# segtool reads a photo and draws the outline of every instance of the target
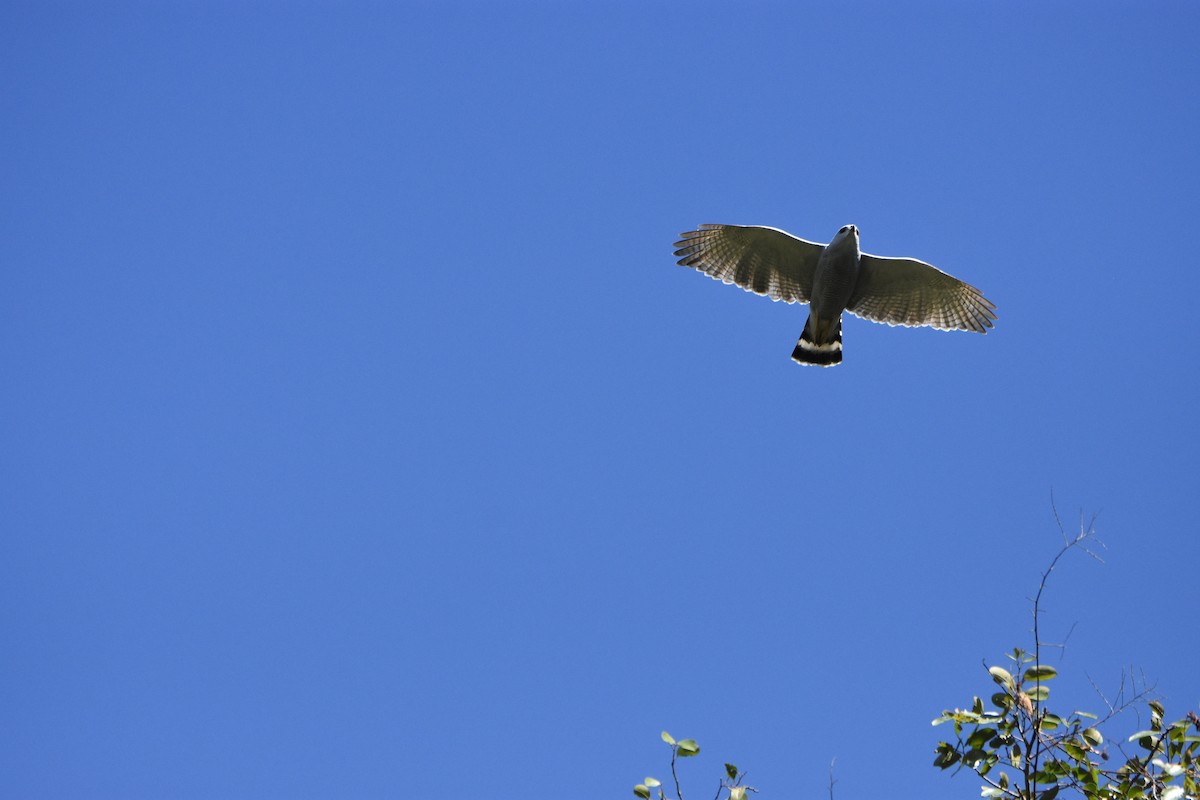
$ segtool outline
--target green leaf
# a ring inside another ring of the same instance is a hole
[[[688,757],[697,755],[701,749],[694,739],[685,739],[678,742],[677,747],[678,755],[682,757]]]
[[[1013,676],[1006,670],[997,666],[989,667],[989,672],[996,683],[1006,687],[1013,687]]]
[[[942,769],[947,769],[959,761],[960,756],[953,746],[946,742],[940,742],[935,750],[937,754],[933,765]]]
[[[987,714],[980,714],[973,711],[969,711],[958,709],[952,711],[943,711],[941,717],[933,721],[934,725],[940,724],[951,721],[956,722],[956,732],[958,723],[965,723],[974,724],[979,723],[982,717],[987,716]]]
[[[1176,777],[1184,772],[1185,768],[1181,765],[1166,762],[1161,759],[1154,759],[1152,763],[1157,766],[1165,774],[1172,778]]]
[[[991,701],[995,706],[1004,710],[1011,710],[1013,703],[1011,696],[1006,693],[996,693],[991,696]]]
[[[995,729],[988,727],[981,727],[972,733],[966,740],[969,748],[976,749],[980,749],[992,739],[996,733]]]
[[[1043,717],[1041,721],[1041,729],[1048,730],[1052,730],[1064,725],[1065,721],[1060,717],[1056,715],[1047,713]]]
[[[671,737],[671,735],[665,730],[661,732],[661,737],[664,742],[670,745],[675,745],[676,743],[675,739]]]
[[[729,800],[745,800],[746,787],[742,786],[743,787],[730,787],[729,796]]]
[[[1052,800],[1058,793],[1059,789],[1059,785],[1054,785],[1049,789],[1041,793],[1038,797],[1039,800]]]
[[[1094,747],[1098,747],[1102,745],[1103,741],[1103,735],[1095,728],[1086,728],[1081,734],[1088,743]]]
[[[1073,759],[1081,762],[1086,760],[1086,754],[1082,747],[1070,741],[1064,741],[1061,746],[1066,753]]]
[[[637,796],[642,798],[645,800],[650,800],[651,794],[651,790],[646,785],[638,784],[633,789],[633,793]]]
[[[962,757],[963,762],[973,768],[978,768],[981,762],[986,762],[988,754],[981,749],[977,748],[969,749]]]
[[[726,773],[730,780],[736,780],[738,775],[738,770],[736,766],[729,763],[725,763],[725,767]]]
[[[1024,681],[1045,681],[1053,678],[1057,675],[1057,671],[1052,667],[1045,665],[1040,665],[1026,670],[1024,677]]]
[[[1043,701],[1047,699],[1049,694],[1049,687],[1042,685],[1028,687],[1029,691],[1025,694],[1033,701]]]
[[[1142,730],[1130,736],[1127,741],[1139,741],[1140,744],[1142,740],[1149,740],[1152,742],[1154,735],[1155,737],[1156,732],[1152,730]],[[1149,748],[1153,744],[1142,744],[1143,747]]]
[[[1164,715],[1165,711],[1164,707],[1157,701],[1152,700],[1148,702],[1148,704],[1152,711],[1154,716],[1156,716],[1161,719]]]
[[[659,787],[661,784],[661,782],[655,778],[651,777],[647,777],[644,782],[646,786],[653,788]]]

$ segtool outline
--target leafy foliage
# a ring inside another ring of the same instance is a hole
[[[1129,702],[1109,706],[1105,718],[1079,710],[1062,715],[1049,709],[1050,687],[1046,684],[1058,676],[1056,669],[1041,663],[1040,600],[1057,561],[1072,548],[1084,546],[1093,533],[1091,528],[1082,529],[1073,540],[1064,536],[1064,545],[1045,571],[1033,605],[1034,651],[1015,650],[1008,656],[1010,667],[990,666],[987,671],[1000,690],[991,695],[988,707],[976,696],[968,710],[943,711],[932,725],[952,724],[955,739],[937,744],[934,766],[944,770],[968,768],[983,780],[982,797],[1018,800],[1050,800],[1073,791],[1089,800],[1148,798],[1155,800],[1200,800],[1200,719],[1194,712],[1174,722],[1164,723],[1164,706],[1146,698],[1146,692],[1135,693]],[[1127,738],[1145,752],[1128,754],[1119,744],[1120,766],[1108,766],[1110,757],[1100,726],[1141,701],[1150,711],[1151,727]]]
[[[1200,800],[1200,716],[1191,711],[1183,718],[1167,723],[1163,705],[1148,697],[1148,690],[1134,691],[1126,701],[1124,687],[1115,704],[1100,696],[1107,708],[1104,718],[1078,709],[1065,714],[1050,709],[1051,683],[1059,677],[1057,669],[1041,662],[1040,601],[1051,573],[1063,555],[1077,547],[1092,555],[1085,545],[1094,531],[1084,528],[1071,540],[1063,532],[1064,545],[1046,569],[1033,602],[1033,651],[1017,648],[1007,655],[1008,664],[987,667],[987,674],[996,686],[987,703],[976,695],[967,709],[947,710],[931,722],[935,726],[949,725],[955,735],[937,744],[933,765],[943,770],[970,770],[983,781],[981,797],[1005,800],[1054,800],[1074,794],[1089,800]],[[1100,730],[1124,711],[1143,705],[1149,710],[1150,726],[1110,745]],[[758,789],[745,785],[745,774],[728,762],[714,800],[743,800]],[[671,749],[671,770],[678,800],[684,800],[675,764],[678,758],[696,756],[701,749],[693,739],[676,740],[664,730],[660,737]],[[634,794],[643,800],[670,800],[659,780],[649,777],[634,787]],[[829,794],[832,800],[834,783],[831,764]],[[1111,762],[1110,747],[1121,757]]]
[[[757,792],[755,788],[744,785],[745,773],[739,771],[737,767],[730,763],[724,763],[725,777],[721,779],[717,791],[716,800],[721,800],[722,791],[727,792],[724,800],[745,800],[747,792]],[[662,740],[671,748],[672,753],[670,765],[672,776],[675,782],[677,800],[683,800],[683,794],[676,768],[677,759],[699,755],[700,748],[694,739],[675,740],[666,730],[661,733]],[[645,800],[650,800],[655,797],[659,800],[671,800],[665,793],[661,781],[653,777],[647,777],[643,782],[634,786],[633,791],[636,796]]]
[[[1163,705],[1147,700],[1152,726],[1127,738],[1145,752],[1125,756],[1120,766],[1108,766],[1109,755],[1094,715],[1076,710],[1064,716],[1051,711],[1046,704],[1050,691],[1044,683],[1057,673],[1035,662],[1034,656],[1019,649],[1008,655],[1015,672],[992,666],[988,671],[1001,690],[991,696],[989,707],[977,696],[968,710],[944,711],[932,724],[951,724],[955,738],[938,743],[934,765],[942,769],[972,769],[984,782],[982,797],[1022,800],[1051,800],[1064,791],[1074,791],[1089,799],[1112,800],[1127,798],[1156,798],[1160,800],[1193,800],[1200,796],[1200,718],[1193,714],[1173,722],[1165,723]]]

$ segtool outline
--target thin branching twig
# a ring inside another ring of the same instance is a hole
[[[676,769],[676,763],[678,752],[678,746],[673,744],[672,747],[671,772],[675,782],[678,800],[684,800],[679,780]]]

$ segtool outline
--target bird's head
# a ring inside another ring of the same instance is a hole
[[[838,247],[845,246],[853,246],[855,250],[858,250],[859,244],[859,232],[856,225],[851,224],[841,227],[829,245]]]

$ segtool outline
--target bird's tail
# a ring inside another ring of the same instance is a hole
[[[838,365],[842,360],[842,329],[840,317],[832,326],[822,326],[818,324],[810,317],[792,354],[792,359],[801,364],[828,367]]]

